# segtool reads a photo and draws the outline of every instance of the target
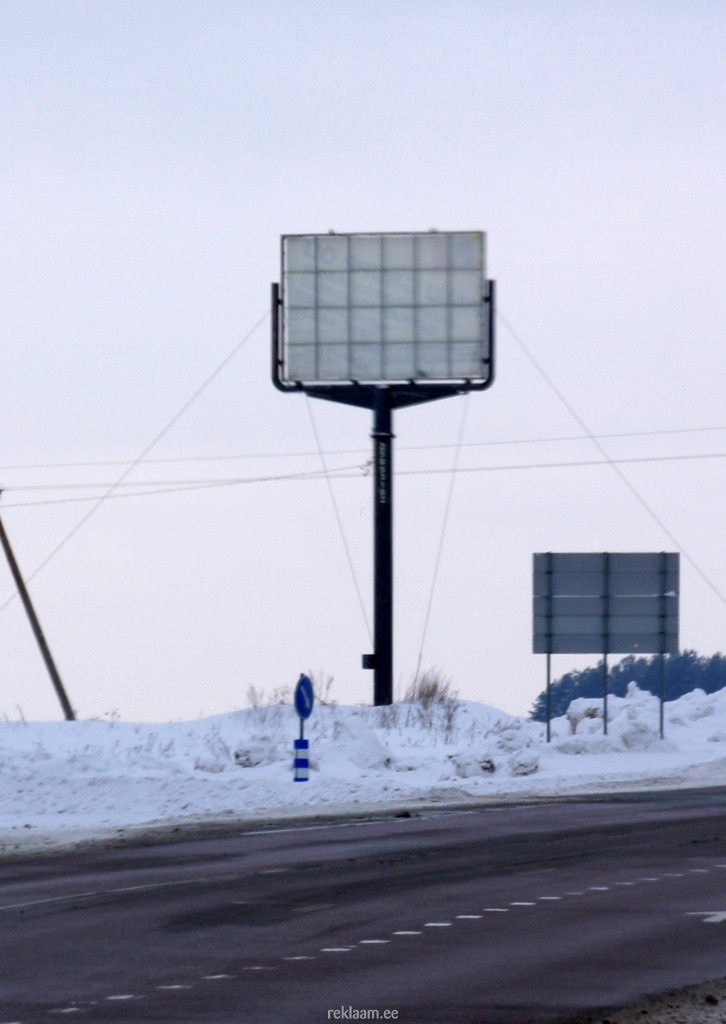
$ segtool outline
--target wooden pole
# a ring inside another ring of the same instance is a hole
[[[66,693],[40,625],[15,558],[1,519],[0,520],[0,539],[19,593],[29,619],[34,634],[37,641],[57,695],[61,704],[65,718],[70,721],[75,720],[75,714]]]

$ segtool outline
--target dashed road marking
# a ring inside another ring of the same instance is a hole
[[[67,901],[80,898],[161,888],[171,885],[191,884],[186,881],[134,886],[96,892],[76,893],[71,896],[59,897],[25,903],[0,906],[0,911]],[[525,907],[536,906],[538,902],[561,901],[563,897],[555,895],[538,896],[536,901],[512,900],[508,907],[482,907],[482,913],[507,913],[511,907]],[[358,946],[389,944],[391,939],[362,939],[357,944],[322,948],[321,953],[344,953],[354,951]],[[631,887],[640,882],[656,882],[664,878],[686,878],[686,872],[665,872],[660,876],[648,876],[632,881],[614,881],[613,886]],[[704,923],[726,923],[726,911],[691,911],[685,915],[701,917]],[[94,1003],[80,1005],[76,1004],[52,1009],[48,1013],[57,1014],[83,1013]],[[586,890],[567,891],[566,896],[582,896],[589,892],[608,892],[612,886],[592,885]],[[193,984],[176,983],[155,986],[157,991],[169,991],[190,990],[194,988]],[[105,1001],[130,1001],[144,997],[128,993],[106,995]],[[421,928],[446,928],[452,926],[452,921],[431,921],[423,924]],[[291,909],[302,911],[326,909],[334,904],[308,904]],[[253,965],[242,969],[251,972],[275,971],[278,967],[270,965]],[[286,962],[316,960],[314,955],[294,955],[280,958]],[[234,979],[237,975],[220,973],[202,976],[202,980],[215,980]],[[415,936],[424,934],[421,930],[403,929],[392,932],[392,936]],[[454,920],[480,920],[483,914],[457,914]],[[687,874],[708,874],[711,868],[689,868]],[[257,874],[273,874],[282,873],[290,869],[280,868],[261,871]],[[726,864],[716,864],[711,867],[726,869]],[[0,1024],[24,1024],[20,1020]],[[295,831],[292,829],[281,829],[275,831]],[[196,884],[208,880],[196,879]],[[248,901],[233,901],[242,904]]]
[[[717,924],[726,922],[726,911],[699,911],[695,912],[687,912],[685,916],[698,916],[702,918],[704,923],[712,923]]]

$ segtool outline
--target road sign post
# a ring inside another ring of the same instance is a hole
[[[294,705],[299,718],[300,728],[299,738],[294,741],[294,782],[309,781],[309,740],[304,738],[304,721],[311,716],[314,704],[314,692],[312,682],[307,675],[301,674],[295,689],[294,698]]]

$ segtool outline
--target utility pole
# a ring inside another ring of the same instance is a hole
[[[69,721],[75,721],[75,714],[66,693],[43,633],[15,558],[1,519],[0,520],[0,539],[19,593],[29,619],[34,634],[52,681],[55,690],[61,704],[65,719]]]

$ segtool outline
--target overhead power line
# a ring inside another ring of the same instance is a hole
[[[107,500],[161,495],[237,486],[282,482],[319,481],[326,479],[326,475],[332,479],[360,479],[370,473],[368,464],[331,469],[250,477],[220,478],[202,478],[184,481],[132,481],[119,485],[113,493],[107,495]],[[614,464],[681,462],[726,458],[726,452],[683,455],[634,457],[629,458],[578,460],[465,467],[405,469],[395,469],[394,477],[413,476],[489,473],[562,469],[589,467],[610,467]],[[14,508],[94,501],[98,498],[93,495],[7,503],[4,508]],[[3,488],[5,492],[54,489],[73,490],[75,485],[52,485],[48,487],[41,486]],[[105,488],[106,484],[83,484],[82,487]]]
[[[26,583],[33,579],[53,559],[90,519],[102,505],[127,478],[133,471],[160,442],[173,427],[236,356],[248,340],[269,316],[269,311],[266,311],[247,332],[168,421],[132,462],[128,464],[123,472],[94,503],[91,507],[62,539],[25,579]],[[16,595],[12,595],[0,608],[1,613],[14,599]]]
[[[726,431],[726,425],[716,425],[684,428],[653,429],[637,431],[520,438],[465,442],[460,446],[454,443],[403,445],[397,447],[397,452],[430,451],[465,448],[481,448],[577,442],[589,442],[593,440],[629,439],[645,437],[671,436]],[[162,458],[144,458],[144,465],[157,465],[202,462],[215,462],[319,457],[320,452],[316,451],[286,451],[243,453],[220,455],[181,456]],[[67,461],[11,464],[0,467],[0,471],[23,471],[36,470],[109,467],[129,464],[129,460],[90,460],[71,462]],[[365,454],[368,449],[357,448],[353,449],[333,449],[324,451],[324,457]]]
[[[726,605],[726,597],[709,577],[630,480],[611,456],[594,433],[589,428],[583,419],[508,322],[501,314],[496,314],[511,337],[535,369],[578,425],[585,435],[586,434],[608,464],[642,507],[683,555],[717,597]]]

